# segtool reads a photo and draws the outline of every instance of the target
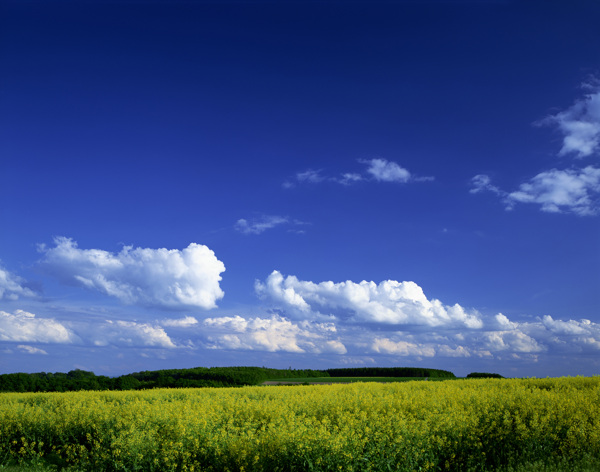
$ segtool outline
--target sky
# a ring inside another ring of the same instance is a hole
[[[234,1],[0,1],[0,372],[66,372],[77,368],[111,376],[146,370],[222,366],[260,366],[288,369],[390,366],[437,367],[463,376],[471,372],[494,372],[511,377],[600,375],[600,3],[593,1]]]

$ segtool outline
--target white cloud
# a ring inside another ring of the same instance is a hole
[[[350,322],[365,323],[377,323],[394,325],[449,326],[460,326],[472,329],[481,328],[482,322],[477,312],[468,313],[459,305],[445,306],[437,299],[428,300],[423,291],[416,283],[387,280],[379,283],[363,281],[359,283],[349,281],[338,283],[329,281],[318,283],[298,280],[295,276],[284,277],[277,271],[273,271],[264,283],[256,280],[255,289],[259,295],[269,299],[282,308],[302,317],[318,318],[324,316],[330,316]]]
[[[504,193],[497,187],[491,184],[491,180],[489,176],[484,174],[475,175],[471,180],[472,187],[470,193],[476,194],[485,191],[489,191],[493,193],[500,194]]]
[[[512,330],[508,331],[497,331],[484,333],[483,337],[484,341],[484,348],[492,352],[507,351],[525,353],[535,353],[543,351],[544,347],[539,344],[536,340],[524,333],[518,330]]]
[[[198,324],[198,322],[196,318],[189,316],[179,319],[168,319],[161,321],[161,325],[171,327],[175,327],[186,328]]]
[[[288,223],[288,218],[277,216],[263,216],[263,217],[249,221],[245,219],[240,219],[236,222],[235,229],[245,234],[260,234],[269,229],[276,227],[276,226]]]
[[[336,332],[335,327],[330,324],[304,322],[300,323],[295,323],[281,316],[274,315],[270,318],[264,318],[256,317],[247,319],[240,316],[213,318],[209,318],[204,321],[205,326],[211,329],[209,340],[211,348],[216,349],[255,350],[273,352],[281,351],[295,353],[323,353],[346,354],[346,347],[338,338],[332,339]]]
[[[314,170],[310,169],[304,172],[297,173],[292,181],[287,181],[282,185],[286,188],[292,188],[296,186],[296,183],[310,183],[314,184],[324,182],[333,182],[347,186],[363,181],[369,180],[373,181],[402,183],[413,182],[427,182],[435,180],[433,176],[415,176],[395,162],[380,158],[365,160],[357,161],[367,166],[366,174],[354,172],[344,172],[340,174],[342,176],[329,176],[323,175],[322,170]]]
[[[563,212],[571,212],[582,216],[596,214],[598,210],[597,203],[600,192],[600,168],[589,166],[580,170],[560,170],[554,169],[540,173],[527,182],[520,185],[519,190],[508,194],[506,200],[508,207],[512,208],[516,202],[525,203],[533,203],[541,205],[541,211],[556,213]]]
[[[284,225],[295,227],[301,226],[307,224],[297,220],[292,220],[287,217],[272,215],[265,215],[260,217],[249,220],[245,219],[239,219],[234,226],[236,230],[244,234],[260,234],[269,229]],[[303,233],[303,230],[292,229],[291,231],[299,233]]]
[[[558,155],[564,155],[573,154],[579,158],[586,157],[596,153],[600,150],[600,87],[597,82],[593,84],[588,84],[586,88],[590,89],[591,93],[585,95],[583,99],[576,101],[570,108],[542,120],[537,124],[555,125],[563,135],[563,145]]]
[[[369,165],[367,172],[373,176],[377,181],[407,183],[411,177],[410,172],[396,163],[383,159],[377,158],[362,162]]]
[[[69,282],[78,284],[117,298],[124,303],[172,308],[202,307],[206,309],[215,308],[217,300],[225,296],[219,285],[225,266],[207,246],[193,243],[183,250],[156,249],[125,247],[117,254],[97,249],[79,249],[76,242],[69,238],[59,237],[54,239],[55,247],[49,248],[42,245],[40,249],[44,254],[43,263],[52,273]]]
[[[560,320],[554,320],[551,316],[547,315],[542,318],[543,325],[551,332],[557,334],[569,336],[576,335],[600,335],[600,330],[598,325],[588,320],[575,321],[575,320],[564,321]]]
[[[17,300],[21,297],[34,297],[35,293],[30,289],[24,286],[25,282],[21,277],[12,274],[0,266],[0,300],[4,299],[11,300]]]
[[[350,185],[357,182],[364,180],[363,176],[359,174],[355,173],[344,173],[341,178],[337,180],[340,184],[345,185]]]
[[[309,169],[309,170],[302,172],[296,174],[296,177],[299,182],[318,183],[325,179],[321,174],[321,170],[315,170]]]
[[[414,356],[433,357],[436,353],[435,349],[430,345],[424,345],[402,341],[393,341],[387,338],[376,338],[373,343],[372,350],[378,353],[390,354],[398,356]]]
[[[94,326],[88,333],[89,338],[95,346],[119,345],[128,346],[143,346],[169,348],[175,348],[177,347],[166,333],[163,328],[145,323],[141,323],[126,321],[115,321],[107,320],[105,323]]]
[[[358,283],[350,281],[336,283],[329,281],[317,283],[302,281],[292,276],[285,277],[275,270],[264,282],[257,281],[255,287],[258,295],[269,301],[286,315],[295,319],[299,329],[306,323],[314,325],[323,320],[328,320],[324,324],[335,328],[337,339],[345,346],[350,356],[375,354],[402,358],[453,357],[501,359],[539,360],[541,355],[551,357],[563,353],[600,353],[600,324],[585,319],[562,321],[546,316],[535,321],[518,322],[501,313],[485,316],[474,310],[466,310],[460,305],[445,305],[437,299],[428,299],[421,288],[414,282],[383,281],[378,284],[365,281]],[[238,334],[246,332],[247,321],[239,318],[229,323],[229,342],[238,344],[241,348],[252,344]],[[307,352],[305,345],[293,344]]]
[[[26,345],[18,345],[17,348],[29,354],[35,354],[46,355],[48,354],[45,350]]]
[[[554,169],[537,174],[531,180],[520,185],[518,190],[513,192],[506,192],[491,184],[489,176],[481,174],[471,178],[472,187],[469,193],[477,193],[488,191],[500,196],[506,205],[506,210],[512,210],[517,203],[527,203],[540,205],[542,211],[552,213],[572,213],[582,216],[595,215],[598,211],[598,202],[600,195],[600,168],[589,166],[582,169],[572,169],[562,170]]]
[[[22,310],[18,310],[11,314],[0,310],[0,341],[19,342],[60,343],[73,343],[78,339],[72,331],[52,318],[37,318],[34,314],[26,312]]]

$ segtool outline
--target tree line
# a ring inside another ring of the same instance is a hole
[[[331,377],[416,377],[420,378],[424,377],[431,378],[456,378],[452,372],[438,369],[422,368],[400,367],[361,367],[359,368],[340,368],[328,369],[327,372]]]
[[[286,379],[320,377],[410,377],[455,378],[452,372],[436,369],[397,367],[389,367],[339,368],[322,370],[302,369],[275,369],[263,367],[197,367],[188,369],[176,369],[145,371],[114,377],[96,375],[92,372],[78,369],[63,373],[16,373],[0,375],[0,392],[61,392],[85,390],[133,390],[162,388],[232,387],[250,385],[258,385],[265,381],[276,379]]]

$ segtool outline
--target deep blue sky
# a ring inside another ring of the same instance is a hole
[[[108,375],[162,368],[225,365],[313,368],[364,365],[430,366],[449,369],[460,375],[484,369],[512,376],[600,374],[600,31],[598,2],[448,1],[372,1],[0,2],[0,372],[68,371],[76,367]]]

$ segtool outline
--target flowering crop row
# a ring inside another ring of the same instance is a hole
[[[199,389],[160,389],[143,391],[16,394],[0,394],[0,462],[40,460],[76,470],[128,471],[175,471],[342,470],[346,471],[391,470],[491,470],[499,466],[552,458],[600,457],[600,377],[553,379],[458,380],[441,382],[412,382],[388,384],[360,383],[344,385]]]

